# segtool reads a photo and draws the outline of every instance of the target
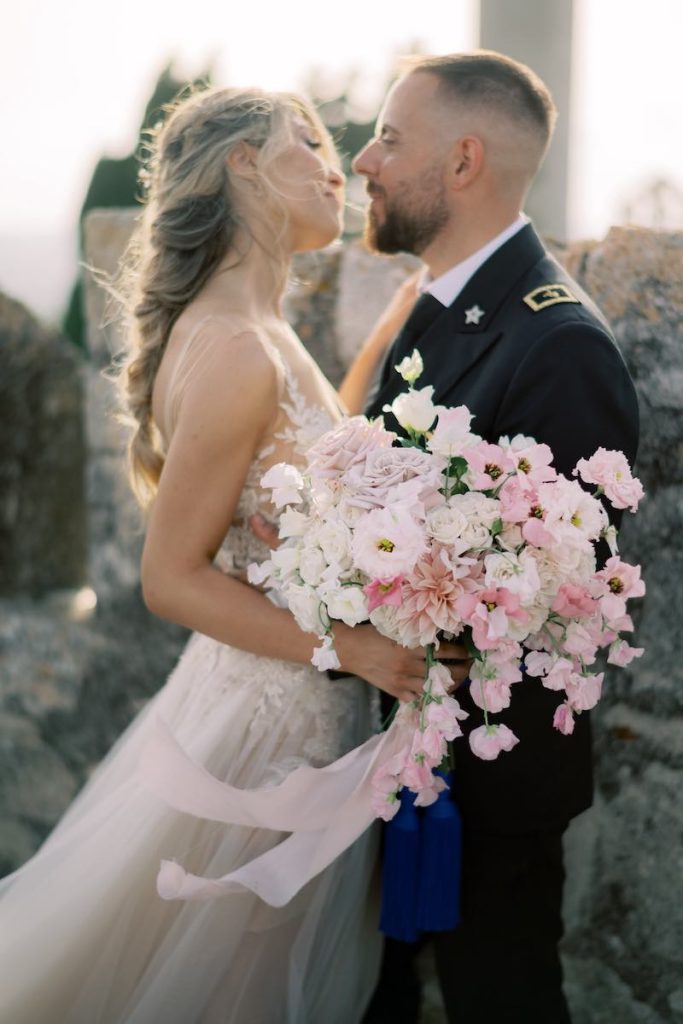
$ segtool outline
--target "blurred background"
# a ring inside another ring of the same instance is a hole
[[[415,52],[446,53],[485,45],[529,62],[551,85],[560,111],[558,134],[548,165],[552,189],[541,210],[531,210],[541,230],[561,239],[601,238],[611,224],[634,223],[669,229],[683,224],[683,136],[681,110],[680,44],[683,37],[683,4],[678,0],[477,0],[424,0],[419,4],[369,3],[357,0],[333,7],[309,0],[247,4],[226,0],[195,0],[191,3],[125,0],[107,6],[83,0],[25,0],[6,9],[0,43],[3,172],[0,194],[0,287],[80,341],[79,308],[70,298],[78,257],[78,224],[84,208],[132,204],[135,194],[134,155],[142,122],[157,121],[160,109],[188,79],[209,78],[213,83],[306,91],[320,103],[345,152],[354,153],[367,138],[399,53]]]

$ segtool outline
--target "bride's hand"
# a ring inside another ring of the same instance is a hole
[[[249,518],[249,525],[254,535],[259,540],[272,550],[277,549],[280,545],[281,541],[279,537],[278,529],[271,523],[260,513],[256,513]]]
[[[411,701],[422,693],[426,669],[425,652],[422,648],[411,650],[403,647],[383,636],[369,623],[350,628],[340,624],[334,624],[335,646],[343,670],[359,676],[400,701]],[[452,690],[456,689],[467,677],[471,663],[465,647],[455,642],[442,642],[438,651],[438,660],[451,662],[448,666],[453,682]]]

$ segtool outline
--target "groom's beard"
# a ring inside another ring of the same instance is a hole
[[[420,255],[448,223],[449,213],[440,168],[433,168],[421,181],[418,186],[407,187],[389,202],[382,187],[370,182],[367,189],[370,195],[377,194],[383,197],[381,220],[371,208],[367,213],[364,233],[365,241],[371,250],[386,254],[402,252]]]

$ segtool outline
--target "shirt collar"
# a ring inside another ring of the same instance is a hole
[[[477,251],[435,279],[432,279],[426,269],[419,284],[419,292],[424,293],[429,293],[445,306],[451,306],[469,280],[479,268],[492,254],[526,225],[530,222],[529,216],[521,212],[515,221]]]

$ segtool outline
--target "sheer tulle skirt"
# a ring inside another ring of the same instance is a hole
[[[326,764],[365,740],[372,730],[367,686],[355,678],[332,682],[310,667],[255,657],[195,634],[167,684],[126,731],[34,859],[0,885],[0,1020],[5,1024],[191,1024],[198,1021],[208,1024],[351,1024],[360,1019],[375,982],[380,951],[374,877],[377,833],[374,827],[282,909],[270,908],[248,891],[205,902],[165,902],[156,895],[156,877],[162,858],[176,859],[195,873],[218,878],[280,842],[282,834],[198,820],[165,807],[140,781],[137,765],[155,716],[161,716],[187,753],[216,777],[244,789],[277,784],[299,763]]]

